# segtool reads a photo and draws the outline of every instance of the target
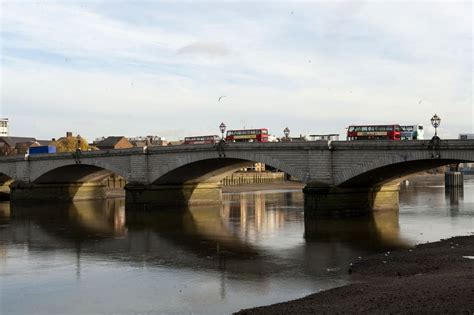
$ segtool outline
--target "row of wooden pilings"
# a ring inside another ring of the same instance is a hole
[[[282,172],[240,172],[234,173],[228,176],[221,181],[222,186],[233,186],[247,184],[272,183],[277,182],[281,182],[285,180],[285,174]]]

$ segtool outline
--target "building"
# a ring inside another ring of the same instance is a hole
[[[309,141],[315,141],[322,140],[335,141],[339,140],[339,134],[316,134],[312,135],[309,135]]]
[[[169,146],[178,145],[182,145],[184,142],[184,140],[176,140],[172,141],[168,141],[167,144]]]
[[[263,163],[254,163],[253,165],[248,167],[242,168],[238,171],[243,172],[265,172],[266,170],[266,165]]]
[[[51,142],[48,140],[37,140],[32,137],[0,137],[0,155],[5,156],[3,155],[8,155],[27,154],[29,146],[36,146],[47,145]]]
[[[474,140],[474,133],[467,133],[463,134],[460,134],[459,137],[460,140]]]
[[[149,135],[149,136],[142,137],[144,136],[139,136],[134,138],[130,138],[128,139],[131,144],[136,147],[155,146],[163,146],[168,145],[168,141],[165,138],[157,136],[153,136]]]
[[[127,138],[123,136],[110,136],[96,143],[94,141],[94,145],[99,149],[102,150],[115,149],[119,149],[132,148],[133,144],[129,142]]]
[[[0,136],[9,136],[8,118],[0,118]]]
[[[401,140],[423,140],[424,138],[424,129],[423,125],[419,124],[417,125],[401,125],[400,127],[402,131],[401,134]]]

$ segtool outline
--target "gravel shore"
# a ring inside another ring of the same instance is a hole
[[[418,245],[414,248],[383,253],[355,259],[351,265],[347,266],[347,271],[350,276],[351,284],[310,295],[300,299],[272,305],[242,310],[235,314],[306,314],[329,313],[421,313],[425,314],[440,313],[451,313],[474,314],[474,235],[451,238],[437,242]],[[227,191],[232,192],[255,191],[254,190],[303,188],[302,183],[281,183],[281,187],[277,184],[269,184],[226,187]],[[409,179],[410,185],[423,186],[430,184],[444,184],[444,174],[420,174]],[[474,176],[466,175],[465,180],[473,180]]]
[[[452,313],[474,314],[474,235],[462,237],[457,237],[437,242],[419,245],[414,248],[378,254],[355,260],[351,266],[347,266],[347,270],[351,275],[352,284],[310,295],[301,299],[252,309],[242,310],[236,314],[304,314],[327,313]]]

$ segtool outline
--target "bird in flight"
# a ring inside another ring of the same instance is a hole
[[[222,98],[227,97],[225,96],[221,96],[218,98],[218,102],[220,102]]]

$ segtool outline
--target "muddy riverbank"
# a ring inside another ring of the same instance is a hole
[[[351,277],[352,284],[310,295],[300,299],[282,303],[240,311],[238,314],[285,314],[342,313],[461,313],[472,314],[474,310],[474,235],[461,237],[456,237],[436,242],[419,245],[414,248],[378,254],[367,257],[358,257],[346,268]]]

